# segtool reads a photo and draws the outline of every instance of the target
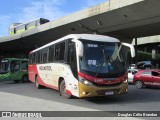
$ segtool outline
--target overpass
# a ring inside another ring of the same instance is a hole
[[[137,40],[137,45],[141,45],[152,44],[158,44],[159,43],[160,45],[160,35],[155,35],[157,36],[152,36],[139,38],[137,39],[138,41]],[[135,41],[133,38],[132,44],[135,45]]]
[[[27,52],[37,47],[59,38],[68,34],[81,33],[94,33],[107,35],[119,38],[122,41],[129,42],[130,44],[133,38],[149,36],[154,35],[160,35],[160,0],[110,0],[100,4],[81,11],[80,11],[50,22],[42,25],[30,30],[25,31],[25,32],[13,35],[2,37],[0,37],[0,55],[9,52],[20,51]]]
[[[137,39],[137,43],[138,47],[137,45],[139,51],[144,52],[148,54],[152,54],[152,61],[154,59],[155,61],[157,55],[157,61],[159,61],[160,59],[160,35],[155,35],[157,36],[152,36],[139,38]],[[132,44],[135,45],[135,39],[133,39]]]

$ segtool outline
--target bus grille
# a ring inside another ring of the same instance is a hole
[[[122,82],[114,84],[108,84],[110,85],[106,84],[101,84],[93,83],[95,86],[100,87],[115,87],[119,86]]]
[[[110,90],[98,90],[95,92],[99,95],[105,95],[105,92],[109,92],[110,91],[114,92],[114,94],[118,94],[120,90],[121,89],[112,89]]]

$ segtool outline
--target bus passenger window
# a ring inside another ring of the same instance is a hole
[[[12,61],[11,64],[11,71],[14,72],[18,71],[20,68],[20,62],[18,61]]]
[[[28,68],[28,61],[22,61],[21,66],[22,71],[23,70],[27,70]]]
[[[35,64],[36,62],[36,54],[34,52],[32,55],[32,64]]]
[[[47,53],[43,53],[43,63],[46,63],[47,61]]]
[[[40,63],[43,63],[43,58],[42,51],[40,51]]]
[[[77,57],[75,55],[75,44],[73,43],[69,43],[68,54],[68,62],[70,63],[72,63],[76,60],[73,58]]]
[[[30,54],[29,57],[29,64],[32,64],[32,54]]]
[[[39,63],[40,63],[40,52],[37,52],[37,56],[36,54],[37,57],[36,62]]]
[[[61,43],[56,45],[55,46],[55,60],[58,61],[64,60],[65,50],[65,43]]]
[[[49,62],[53,62],[54,58],[54,46],[51,46],[49,49]]]

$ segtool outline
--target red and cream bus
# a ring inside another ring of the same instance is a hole
[[[81,98],[88,97],[102,96],[123,94],[127,92],[128,89],[127,72],[126,48],[129,47],[133,58],[135,56],[135,52],[134,48],[131,44],[125,43],[121,43],[118,39],[106,36],[90,34],[71,34],[43,46],[30,52],[29,59],[29,80],[35,83],[37,88],[46,87],[52,88],[59,91],[61,95],[67,98],[74,96]]]

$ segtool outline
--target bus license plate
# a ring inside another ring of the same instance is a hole
[[[111,95],[115,94],[111,91],[107,91],[109,92],[105,92],[105,95]]]

